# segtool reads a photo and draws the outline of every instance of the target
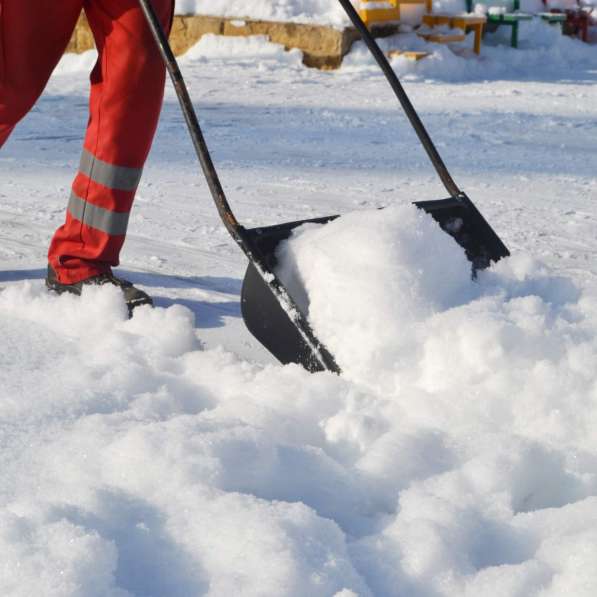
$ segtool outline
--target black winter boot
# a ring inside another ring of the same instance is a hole
[[[153,306],[153,302],[150,296],[134,286],[130,282],[119,278],[110,273],[100,274],[86,279],[73,284],[64,284],[58,281],[56,274],[51,266],[49,266],[45,283],[48,289],[60,294],[65,292],[77,295],[81,295],[83,286],[88,285],[99,285],[110,284],[119,288],[123,292],[124,299],[129,311],[130,317],[134,308],[143,305],[148,305]]]

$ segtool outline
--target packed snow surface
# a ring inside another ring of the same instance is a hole
[[[410,201],[446,197],[383,79],[357,47],[342,70],[328,74],[303,68],[297,55],[259,39],[230,41],[208,36],[181,62],[227,195],[244,226],[256,226],[324,215],[345,214],[327,226],[304,226],[279,252],[283,272],[315,329],[339,361],[344,374],[309,374],[297,366],[280,366],[250,337],[239,317],[239,288],[245,261],[219,221],[198,168],[172,90],[168,90],[163,117],[131,219],[121,273],[153,294],[157,308],[140,307],[130,321],[116,290],[90,287],[80,298],[47,294],[42,283],[48,239],[62,221],[86,120],[87,75],[94,54],[65,58],[40,102],[0,152],[0,444],[0,594],[12,597],[249,596],[430,596],[591,597],[597,592],[597,140],[597,56],[592,46],[531,28],[519,52],[495,43],[478,59],[461,57],[442,47],[420,64],[393,63],[449,169],[513,253],[473,281],[462,250]]]

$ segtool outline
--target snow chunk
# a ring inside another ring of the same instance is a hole
[[[309,225],[295,231],[292,240],[281,245],[278,256],[282,265],[278,273],[309,318],[321,339],[336,357],[341,368],[359,380],[374,379],[391,371],[415,349],[417,325],[438,311],[443,311],[467,301],[475,290],[471,280],[471,267],[463,252],[451,238],[440,230],[434,220],[416,207],[408,205],[381,210],[351,213],[323,226]]]
[[[2,554],[0,581],[0,594],[18,597],[26,597],[32,595],[42,595],[50,597],[60,597],[66,595],[74,597],[131,597],[130,593],[115,586],[114,572],[117,566],[117,551],[111,542],[100,537],[96,531],[88,531],[65,520],[42,524],[4,511],[0,515],[0,550]]]

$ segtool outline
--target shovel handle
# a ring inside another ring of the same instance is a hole
[[[318,339],[308,322],[284,286],[273,271],[269,269],[266,258],[250,240],[247,230],[238,223],[226,198],[204,138],[187,88],[163,28],[151,4],[151,0],[139,0],[140,5],[174,86],[195,150],[219,214],[227,230],[245,254],[256,271],[266,284],[286,313],[293,313],[292,323],[313,356],[313,362],[318,363],[321,369],[340,374],[340,370],[333,357]]]
[[[151,0],[138,0],[171,79],[198,158],[212,196],[221,218],[229,232],[237,243],[241,243],[242,228],[237,221],[227,200],[202,132],[186,85],[163,28],[151,4]]]
[[[430,159],[439,177],[450,195],[457,199],[462,193],[449,173],[424,126],[398,78],[379,46],[363,21],[349,0],[338,0],[383,72],[413,128]]]

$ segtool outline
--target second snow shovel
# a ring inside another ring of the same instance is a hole
[[[289,237],[293,229],[305,223],[325,223],[337,217],[336,215],[258,228],[247,229],[238,223],[226,198],[208,150],[184,81],[165,34],[149,0],[138,0],[141,6],[172,80],[198,157],[212,196],[224,225],[247,257],[249,262],[241,293],[241,313],[249,331],[282,363],[298,363],[311,372],[326,371],[340,373],[340,369],[333,356],[319,340],[307,320],[275,273],[276,261],[276,249],[279,243]],[[349,0],[339,1],[384,73],[449,195],[444,199],[418,202],[414,204],[432,216],[444,231],[452,236],[463,249],[472,265],[473,273],[510,254],[507,248],[466,195],[455,184],[388,61]]]

